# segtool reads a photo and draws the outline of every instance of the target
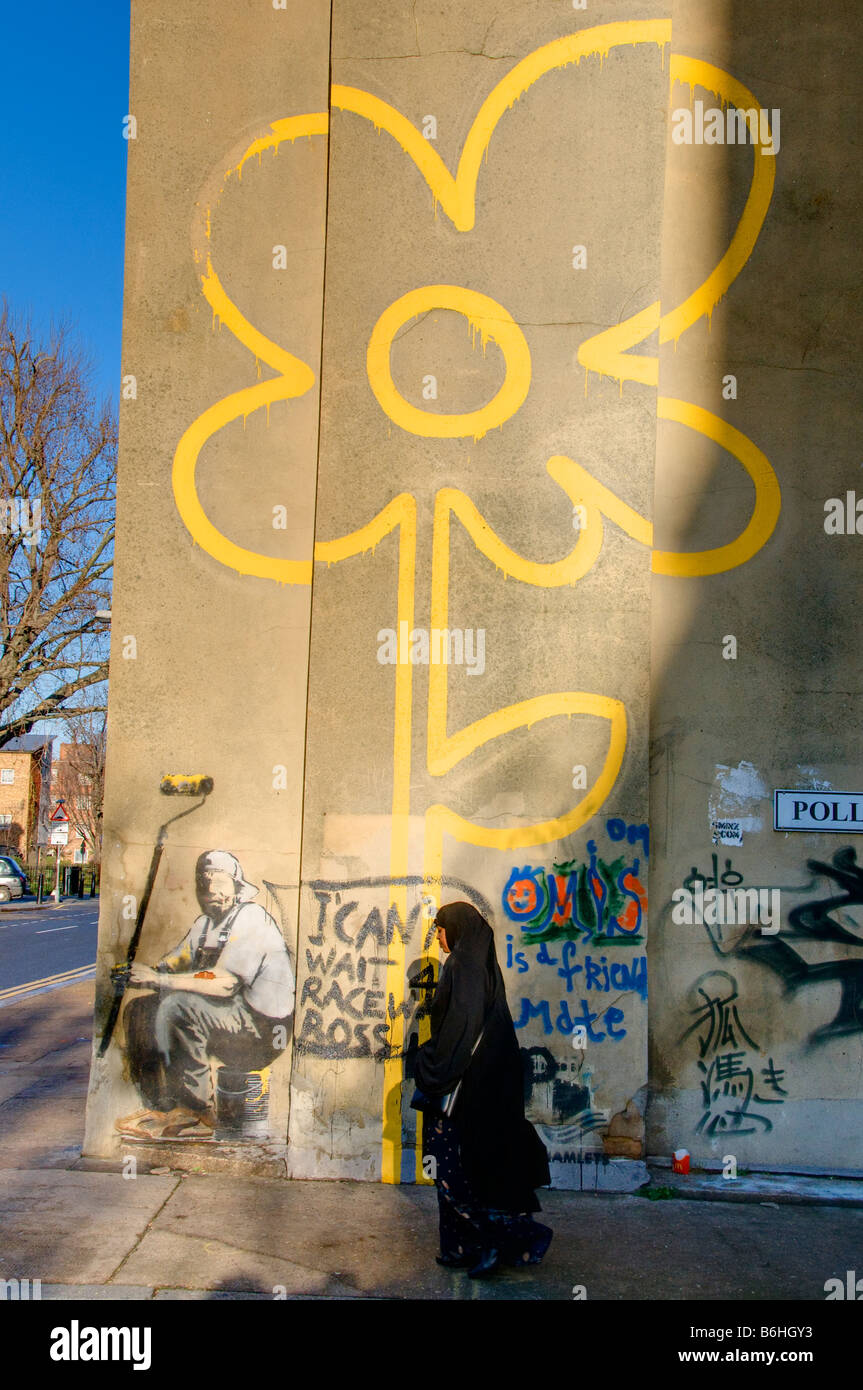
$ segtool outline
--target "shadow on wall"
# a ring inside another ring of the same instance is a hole
[[[743,1132],[748,1092],[769,1104],[824,1097],[815,1058],[862,1028],[861,875],[854,847],[772,832],[768,796],[774,787],[825,786],[859,761],[849,741],[848,692],[856,688],[863,619],[858,602],[858,539],[825,530],[825,505],[859,484],[860,405],[853,387],[860,365],[859,296],[849,295],[845,267],[856,258],[860,216],[845,195],[848,147],[855,138],[841,93],[859,84],[860,10],[844,2],[828,15],[794,0],[782,10],[787,45],[754,28],[744,0],[674,7],[675,50],[708,60],[745,83],[781,136],[775,156],[750,147],[669,145],[662,311],[679,304],[723,254],[738,222],[754,209],[759,175],[768,167],[774,179],[762,224],[755,223],[736,278],[720,302],[661,354],[660,395],[688,400],[726,422],[725,447],[668,421],[659,430],[655,506],[657,544],[674,551],[709,551],[749,534],[759,545],[738,548],[736,563],[677,577],[660,573],[653,579],[651,824],[656,848],[652,886],[655,909],[648,952],[653,985],[650,1002],[651,1093],[673,1103],[692,1078],[693,1053],[680,1045],[695,1030],[702,1047],[700,1133]],[[697,926],[684,937],[672,926],[669,901],[692,865],[714,860],[717,773],[748,769],[758,805],[743,805],[727,840],[748,884],[782,885],[781,929],[765,933],[751,923]],[[835,997],[796,1039],[774,1037],[783,998],[824,999],[809,986],[826,981],[837,985]],[[706,85],[672,94],[672,106],[690,106],[696,124],[719,103]],[[650,1147],[666,1152],[689,1136],[665,1134],[658,1107]],[[771,471],[782,496],[774,527],[767,522]],[[812,1063],[788,1073],[785,1052],[802,1046]],[[809,1135],[810,1162],[826,1161],[817,1135]],[[740,443],[743,437],[762,453],[770,472]],[[736,962],[734,975],[716,968],[718,957]]]

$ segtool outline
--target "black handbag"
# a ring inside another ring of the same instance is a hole
[[[443,1098],[429,1096],[417,1087],[410,1102],[410,1107],[424,1114],[440,1115],[442,1113],[441,1100]]]
[[[452,1114],[462,1083],[460,1079],[453,1090],[439,1097],[430,1097],[417,1087],[409,1106],[426,1114],[442,1115],[449,1118]],[[471,1050],[471,1060],[477,1051],[485,1031],[486,1020]]]

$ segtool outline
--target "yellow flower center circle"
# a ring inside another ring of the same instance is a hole
[[[382,409],[393,422],[412,434],[440,438],[480,437],[512,417],[527,397],[531,380],[531,360],[528,346],[521,329],[505,308],[489,296],[456,285],[429,285],[412,290],[395,301],[380,316],[370,336],[367,352],[367,373],[372,390]],[[483,347],[489,339],[500,348],[505,360],[505,380],[492,400],[477,410],[453,414],[434,413],[410,404],[398,391],[393,381],[390,362],[391,346],[396,333],[409,320],[434,309],[451,310],[467,318],[473,335],[479,332]]]

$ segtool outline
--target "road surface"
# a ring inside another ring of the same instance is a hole
[[[74,899],[67,900],[58,907],[31,907],[26,903],[9,911],[0,912],[0,1005],[39,990],[56,987],[67,980],[86,978],[93,969],[96,959],[98,899]]]

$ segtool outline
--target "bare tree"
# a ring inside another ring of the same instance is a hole
[[[97,403],[89,388],[87,363],[64,329],[54,330],[46,347],[35,342],[29,327],[19,327],[4,303],[0,307],[0,747],[32,729],[38,721],[71,713],[85,715],[105,709],[111,570],[113,555],[117,430],[111,405]]]
[[[69,741],[61,746],[53,792],[54,798],[63,798],[71,832],[86,842],[95,863],[101,860],[102,805],[104,792],[106,725],[104,714],[77,716],[65,722]]]

